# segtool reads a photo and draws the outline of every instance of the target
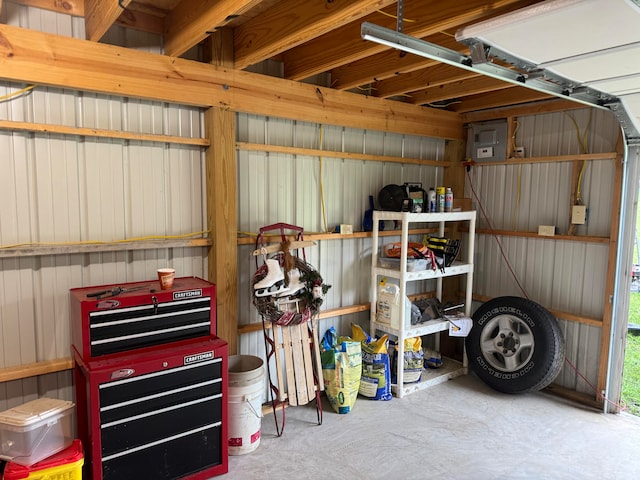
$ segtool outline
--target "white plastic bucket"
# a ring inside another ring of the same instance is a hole
[[[228,455],[240,455],[252,452],[259,446],[261,433],[262,406],[264,393],[264,376],[263,360],[258,357],[247,355],[235,355],[228,358],[228,415],[229,419],[228,430]]]

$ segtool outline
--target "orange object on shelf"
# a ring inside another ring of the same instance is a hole
[[[414,248],[420,252],[421,254],[426,256],[428,251],[429,250],[427,246],[421,243],[413,242],[408,242],[407,257],[411,256],[415,258],[422,258],[417,252],[413,250]],[[385,245],[385,255],[390,258],[400,258],[401,254],[401,243],[399,242],[389,244]]]

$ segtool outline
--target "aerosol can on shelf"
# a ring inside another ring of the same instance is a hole
[[[445,187],[437,187],[436,191],[437,199],[437,212],[444,212],[445,210],[445,191],[446,191]]]
[[[428,207],[427,211],[433,213],[431,212],[436,212],[437,208],[436,192],[434,187],[430,187],[429,191],[428,192]]]
[[[447,187],[445,192],[444,201],[444,211],[447,212],[451,212],[453,208],[453,193],[451,188]]]

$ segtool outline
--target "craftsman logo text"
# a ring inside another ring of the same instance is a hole
[[[197,363],[213,359],[214,357],[214,352],[209,350],[208,352],[204,352],[192,355],[186,356],[184,358],[184,365],[188,365],[190,364]]]
[[[201,297],[202,295],[202,289],[196,289],[192,290],[175,292],[173,294],[173,299],[176,300],[195,297]]]

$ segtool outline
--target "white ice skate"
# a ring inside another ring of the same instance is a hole
[[[268,271],[264,278],[254,284],[254,293],[256,297],[259,297],[278,294],[289,290],[284,283],[284,275],[277,259],[267,259],[265,262]]]
[[[280,293],[278,296],[279,297],[293,296],[305,287],[305,284],[300,281],[301,274],[298,268],[294,268],[288,272],[289,277],[289,281],[287,290]]]

